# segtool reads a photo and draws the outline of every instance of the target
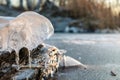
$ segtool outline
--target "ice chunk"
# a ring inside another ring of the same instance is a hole
[[[46,39],[50,37],[53,34],[54,30],[52,25],[50,21],[45,17],[39,14],[32,11],[27,11],[29,12],[25,12],[21,14],[12,20],[7,23],[0,25],[0,51],[3,50],[3,51],[7,50],[11,51],[13,48],[16,52],[16,62],[18,66],[19,64],[19,57],[18,53],[21,48],[24,47],[28,48],[28,50],[31,50],[35,48],[40,44]],[[31,62],[30,51],[29,53],[29,63],[31,67]]]
[[[8,43],[9,47],[12,47],[13,49],[17,48],[19,49],[24,46],[25,47],[26,47],[31,50],[32,49],[36,47],[38,47],[36,46],[45,40],[45,39],[50,37],[53,33],[54,29],[53,31],[53,27],[51,23],[48,19],[43,16],[38,14],[38,13],[33,12],[29,11],[31,12],[25,12],[20,15],[14,19],[15,20],[10,21],[9,25],[11,28],[9,29],[11,29],[9,42]]]
[[[30,50],[31,50],[36,47],[37,47],[37,45],[41,43],[46,39],[48,38],[53,34],[54,30],[52,25],[50,21],[45,17],[37,13],[30,11],[26,12],[25,12],[21,14],[14,19],[10,21],[9,22],[3,29],[3,26],[0,30],[0,44],[1,50],[10,49],[8,50],[14,49],[17,53],[22,47],[26,47]]]

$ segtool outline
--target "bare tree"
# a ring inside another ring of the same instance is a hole
[[[7,4],[6,4],[10,9],[11,7],[11,5],[10,0],[6,0]]]
[[[23,6],[23,0],[18,1],[20,2],[20,9],[24,9]]]
[[[31,0],[27,0],[27,4],[28,10],[32,10],[32,1]]]
[[[42,0],[38,0],[38,2],[35,8],[36,11],[37,9],[37,12],[40,8],[42,3]]]
[[[65,0],[60,0],[59,2],[59,6],[65,6]]]
[[[116,1],[117,4],[115,5],[120,6],[120,0],[116,0]]]

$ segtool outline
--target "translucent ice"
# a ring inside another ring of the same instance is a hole
[[[37,13],[30,11],[26,12],[25,12],[21,14],[12,20],[7,23],[0,25],[0,51],[10,50],[8,51],[10,51],[14,49],[16,52],[16,62],[18,66],[19,64],[19,54],[18,56],[19,50],[23,47],[25,47],[29,49],[27,50],[31,50],[35,48],[40,44],[46,39],[50,37],[53,34],[54,30],[52,25],[50,21],[45,17]],[[30,51],[29,54],[29,66],[31,66],[31,62]]]
[[[9,22],[9,23],[0,28],[0,50],[6,50],[6,49],[10,50],[14,49],[17,53],[22,47],[26,47],[30,50],[31,50],[36,47],[38,47],[36,46],[44,41],[44,40],[48,38],[53,34],[54,30],[52,25],[50,21],[45,17],[41,15],[40,15],[37,13],[30,11],[26,12],[25,12],[21,14],[14,19],[10,21]]]

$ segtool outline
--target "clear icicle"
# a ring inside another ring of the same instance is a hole
[[[20,54],[16,53],[16,64],[19,65],[19,55]]]
[[[31,58],[30,51],[28,51],[28,56],[29,54],[28,60],[29,58],[28,62],[29,64],[29,68],[31,68],[31,63],[32,59]]]

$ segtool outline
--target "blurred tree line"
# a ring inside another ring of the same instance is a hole
[[[66,15],[73,17],[71,18],[76,18],[78,19],[79,17],[80,21],[81,22],[82,22],[87,26],[89,26],[86,28],[92,29],[90,30],[94,32],[97,29],[110,29],[114,30],[112,29],[118,30],[120,27],[120,0],[59,0],[59,6],[67,10],[68,12],[68,14]]]
[[[120,0],[0,0],[0,4],[4,5],[10,8],[14,7],[15,8],[23,10],[32,10],[40,12],[42,9],[49,10],[52,14],[53,15],[75,18],[76,19],[80,19],[78,20],[87,26],[87,28],[88,28],[92,30],[93,31],[95,31],[97,29],[108,29],[106,28],[112,29],[116,29],[120,28]],[[47,7],[43,9],[43,4],[44,5],[44,7]],[[51,2],[53,3],[51,6]],[[52,12],[54,9],[54,13]],[[47,5],[45,5],[44,4],[45,4],[47,3]],[[109,2],[112,1],[114,2]],[[54,6],[52,5],[55,4]]]

